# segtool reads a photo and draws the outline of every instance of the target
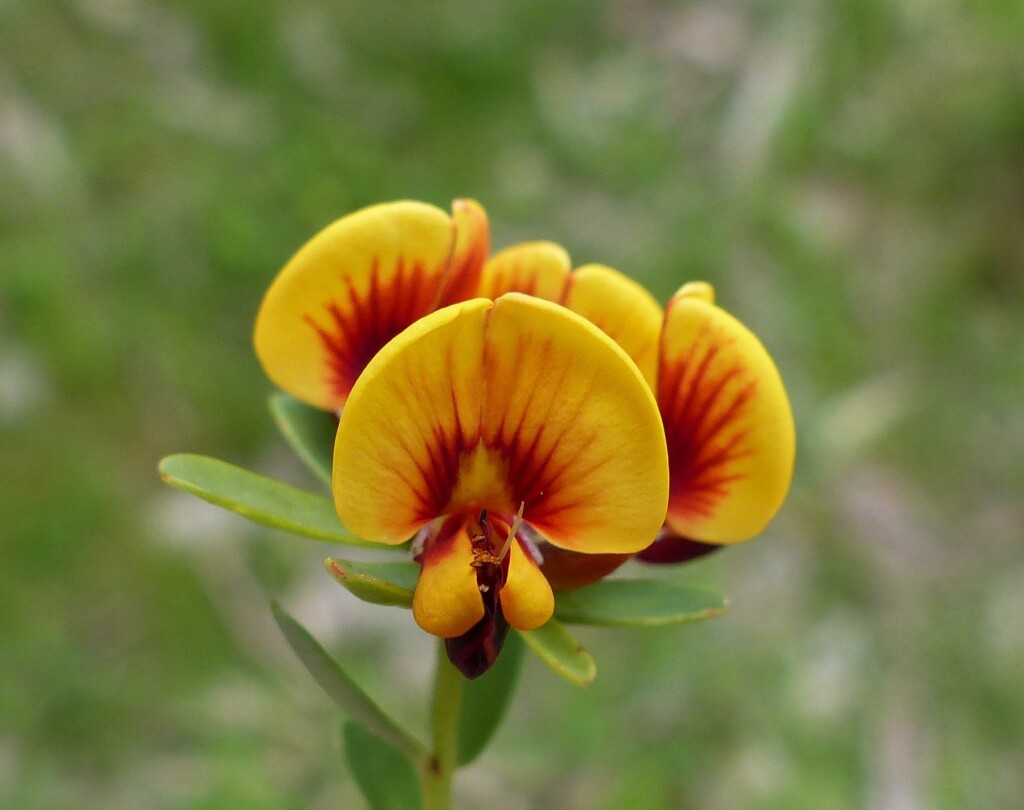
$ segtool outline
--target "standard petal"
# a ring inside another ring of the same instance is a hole
[[[509,294],[492,303],[482,298],[448,307],[422,319],[389,343],[373,360],[358,381],[341,416],[334,455],[333,488],[336,507],[344,525],[357,536],[383,543],[400,543],[437,516],[484,509],[511,516],[524,503],[524,518],[556,546],[593,553],[631,553],[648,546],[662,526],[668,497],[667,462],[663,431],[654,398],[639,372],[620,347],[596,327],[561,306],[523,295]]]
[[[791,481],[796,439],[789,401],[775,365],[758,339],[736,319],[713,304],[713,293],[708,285],[690,285],[683,288],[668,305],[662,334],[658,394],[669,449],[671,492],[667,524],[679,536],[712,543],[730,543],[745,540],[760,532],[781,506]]]
[[[455,231],[450,217],[440,209],[422,203],[405,201],[378,205],[361,210],[334,222],[309,241],[288,263],[269,288],[257,317],[254,336],[255,350],[268,376],[281,388],[315,407],[336,411],[343,406],[356,378],[376,352],[401,330],[435,308],[449,269]]]
[[[659,338],[662,322],[662,308],[646,289],[618,271],[602,265],[590,264],[579,268],[570,274],[562,303],[599,327],[622,347],[638,366],[651,388],[656,387]]]
[[[571,266],[568,253],[559,245],[549,242],[532,242],[512,246],[499,252],[485,264],[480,283],[479,295],[493,299],[509,292],[520,292],[551,301],[561,301]]]
[[[457,637],[469,631],[484,616],[484,605],[477,581],[476,569],[472,566],[473,558],[472,545],[463,525],[458,525],[454,531],[444,531],[427,546],[423,553],[421,574],[414,593],[413,614],[418,625],[428,633],[445,638]]]
[[[551,586],[530,554],[524,551],[519,540],[514,540],[510,547],[510,556],[507,580],[500,592],[500,600],[503,613],[510,625],[519,630],[531,630],[541,626],[552,617],[554,609],[554,597]]]

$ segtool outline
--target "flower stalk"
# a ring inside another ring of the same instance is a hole
[[[463,677],[448,659],[442,639],[438,644],[437,665],[434,685],[432,715],[433,749],[432,754],[423,760],[420,770],[423,810],[448,810],[452,805],[451,800],[453,776],[457,763],[459,723],[462,706]]]

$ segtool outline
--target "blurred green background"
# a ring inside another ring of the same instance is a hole
[[[369,203],[410,196],[446,207],[454,196],[475,196],[489,209],[497,248],[529,237],[564,242],[578,263],[597,260],[626,270],[664,299],[683,281],[701,277],[717,285],[719,303],[753,327],[776,357],[794,403],[800,439],[796,480],[787,506],[761,539],[663,575],[723,586],[734,606],[726,617],[697,627],[581,633],[599,663],[598,681],[578,690],[529,660],[521,694],[490,753],[458,778],[466,808],[1010,808],[1024,797],[1024,7],[1015,0],[838,0],[834,2],[468,1],[283,2],[112,0],[7,0],[0,8],[0,806],[13,808],[325,808],[361,806],[338,758],[337,713],[283,646],[265,605],[273,594],[346,660],[373,694],[412,723],[423,722],[431,644],[404,612],[359,604],[322,572],[327,546],[260,529],[159,484],[155,463],[171,451],[205,452],[313,488],[276,434],[265,405],[270,388],[250,349],[251,322],[266,285],[295,249],[328,221]]]

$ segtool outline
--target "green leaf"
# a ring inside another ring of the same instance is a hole
[[[241,515],[257,523],[314,538],[352,546],[383,548],[379,545],[362,540],[346,530],[338,519],[332,502],[328,498],[305,491],[216,459],[198,455],[180,454],[166,457],[159,464],[160,475],[166,483]]]
[[[560,676],[578,685],[588,685],[596,675],[596,666],[593,659],[581,643],[561,624],[556,619],[552,619],[540,628],[530,631],[517,631],[529,647]]]
[[[346,713],[370,732],[389,744],[409,759],[417,762],[428,755],[425,746],[393,721],[350,677],[301,624],[274,602],[271,606],[274,617],[290,646],[317,682]]]
[[[413,595],[420,571],[420,566],[413,562],[387,562],[365,563],[333,558],[328,558],[325,563],[328,571],[340,584],[361,600],[375,604],[412,608]]]
[[[724,594],[712,589],[679,584],[661,580],[624,579],[601,581],[580,589],[557,593],[555,617],[566,623],[613,626],[654,626],[712,618],[721,614],[727,609],[728,603]]]
[[[482,753],[503,719],[515,690],[522,664],[524,647],[517,633],[511,633],[506,639],[503,649],[491,669],[476,679],[464,681],[462,689],[462,708],[458,733],[458,748],[457,761],[460,766],[470,763]]]
[[[270,410],[280,431],[302,461],[325,483],[329,486],[331,482],[333,459],[333,448],[339,419],[333,414],[310,406],[284,392],[277,392],[270,396],[269,404]]]
[[[345,721],[341,730],[343,750],[351,771],[372,810],[417,810],[422,807],[422,802],[417,773],[413,764],[396,749],[354,722]]]

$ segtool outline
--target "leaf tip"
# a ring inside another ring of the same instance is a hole
[[[328,557],[325,561],[325,566],[328,572],[337,580],[344,585],[348,575],[341,564],[337,559]]]
[[[577,685],[582,687],[586,687],[593,683],[597,675],[597,670],[596,663],[590,655],[583,650],[589,659],[589,663],[585,671],[578,674],[572,681]]]
[[[269,604],[270,609],[274,619],[281,629],[284,630],[284,625],[288,623],[291,617],[281,606],[277,599],[272,599]]]
[[[186,454],[171,454],[160,459],[157,466],[157,470],[160,477],[163,482],[174,486],[174,481],[177,477],[174,468],[179,460],[183,458]]]

